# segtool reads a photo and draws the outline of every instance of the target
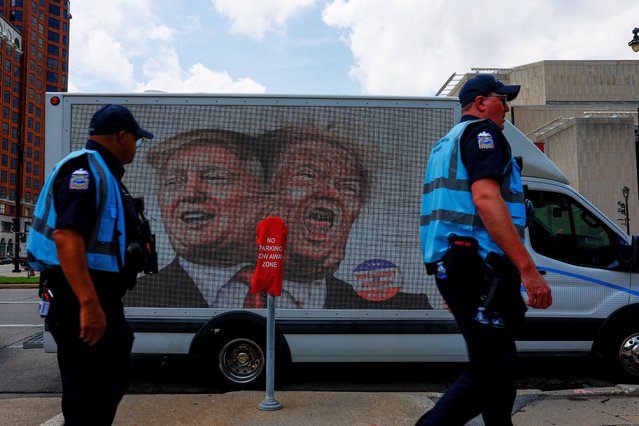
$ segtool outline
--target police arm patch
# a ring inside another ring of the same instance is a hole
[[[493,150],[495,149],[495,146],[493,138],[491,134],[485,131],[482,131],[482,132],[478,134],[477,139],[478,143],[478,147],[480,151]]]
[[[69,184],[69,189],[76,191],[85,191],[89,189],[89,184],[90,180],[88,171],[81,168],[73,172],[70,177]]]

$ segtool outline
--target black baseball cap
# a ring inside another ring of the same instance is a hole
[[[149,139],[153,139],[153,134],[145,129],[141,128],[131,112],[125,106],[109,104],[102,107],[94,113],[90,123],[89,132],[90,135],[102,135],[115,134],[121,131],[129,132],[141,137]]]
[[[508,101],[511,101],[517,97],[521,87],[520,85],[505,85],[500,81],[496,79],[493,75],[487,74],[479,74],[466,82],[460,90],[459,99],[461,106],[463,107],[474,101],[477,96],[487,96],[491,93],[496,93],[502,95],[506,95]]]

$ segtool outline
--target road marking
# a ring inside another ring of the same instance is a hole
[[[43,324],[0,324],[0,328],[23,327],[43,327]]]
[[[53,417],[40,425],[41,426],[59,426],[64,425],[64,417],[62,413],[61,413],[56,416]]]

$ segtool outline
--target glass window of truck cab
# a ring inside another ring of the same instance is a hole
[[[618,257],[619,236],[596,216],[574,199],[564,194],[547,191],[529,190],[526,194],[528,200],[532,202],[534,214],[529,214],[528,228],[531,247],[539,254],[564,262],[581,266],[614,269],[619,267]]]

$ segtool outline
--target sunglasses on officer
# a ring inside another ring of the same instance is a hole
[[[502,105],[506,106],[508,102],[507,95],[489,95],[485,96],[482,97],[486,98],[490,98],[492,97],[496,98],[499,98],[502,104]]]

